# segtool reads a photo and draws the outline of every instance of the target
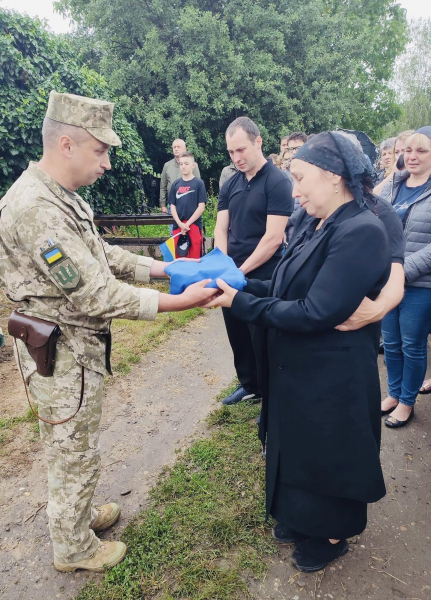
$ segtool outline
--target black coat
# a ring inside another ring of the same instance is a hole
[[[271,282],[250,280],[244,292],[237,292],[231,309],[236,317],[268,328],[264,361],[264,391],[261,427],[261,440],[267,432],[267,512],[270,513],[277,476],[284,483],[322,495],[374,502],[386,494],[379,458],[381,425],[380,408],[380,386],[377,363],[380,323],[375,323],[356,331],[340,332],[333,327],[343,322],[355,311],[365,296],[374,299],[388,280],[390,272],[390,251],[386,231],[377,217],[352,201],[335,212],[298,253],[293,252],[304,240],[299,222],[286,253],[277,267]],[[284,275],[276,297],[272,295],[279,270]]]

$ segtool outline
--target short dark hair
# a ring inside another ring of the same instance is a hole
[[[240,128],[247,133],[248,138],[253,142],[255,141],[258,136],[260,136],[260,131],[256,124],[250,118],[246,117],[237,117],[228,127],[226,131],[226,135],[232,136],[236,131],[236,130]]]
[[[287,136],[288,140],[287,139],[288,142],[294,140],[300,140],[304,142],[304,145],[307,141],[307,135],[303,132],[294,132]]]
[[[193,153],[189,151],[184,151],[186,152],[181,153],[179,157],[180,158],[184,158],[188,157],[193,159],[195,158]]]

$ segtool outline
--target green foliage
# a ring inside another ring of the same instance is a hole
[[[206,176],[218,177],[220,170],[228,161],[224,138],[224,130],[235,117],[246,114],[257,121],[263,133],[265,153],[277,150],[280,135],[293,130],[304,129],[309,133],[339,126],[363,129],[372,134],[399,115],[393,92],[387,85],[396,55],[402,52],[406,39],[406,23],[404,10],[391,0],[308,0],[300,3],[289,0],[178,0],[151,0],[131,3],[123,0],[108,4],[103,0],[60,0],[56,6],[78,22],[82,32],[86,27],[98,50],[102,47],[100,68],[117,94],[127,94],[145,144],[153,159],[161,163],[167,158],[157,153],[156,145],[168,147],[176,136],[184,137]]]
[[[416,129],[431,123],[431,19],[420,19],[410,23],[410,38],[411,42],[408,46],[405,53],[397,59],[393,84],[398,98],[401,103],[402,114],[399,119],[388,126],[385,133],[389,136],[398,134],[401,130]]]
[[[208,196],[206,205],[205,210],[202,216],[203,224],[205,231],[205,236],[209,238],[214,238],[214,230],[217,218],[217,214],[218,198],[211,189],[210,195],[209,193]]]
[[[0,8],[0,75],[2,82],[0,89],[0,195],[4,194],[26,167],[30,160],[36,160],[41,156],[42,148],[41,129],[50,90],[54,89],[59,92],[66,92],[112,100],[112,94],[104,78],[93,70],[79,64],[76,59],[73,46],[66,38],[49,33],[40,21]],[[139,173],[149,171],[142,141],[128,119],[124,104],[120,102],[114,111],[114,127],[123,142],[122,148],[112,150],[112,171],[91,187],[79,191],[91,204],[96,212],[116,212],[119,206],[125,203],[134,205],[141,202],[139,189],[136,180]]]

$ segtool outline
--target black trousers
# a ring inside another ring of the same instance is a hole
[[[233,352],[234,360],[234,364],[237,374],[238,379],[246,391],[261,398],[261,371],[263,348],[264,336],[265,332],[264,328],[253,325],[234,317],[231,313],[231,309],[223,308],[222,310],[228,337]]]

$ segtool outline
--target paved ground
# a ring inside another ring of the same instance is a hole
[[[220,311],[210,311],[173,336],[155,351],[145,356],[128,376],[116,379],[107,389],[102,431],[103,469],[96,500],[100,503],[118,499],[123,507],[123,518],[109,537],[113,538],[125,524],[145,503],[148,491],[162,466],[175,460],[175,449],[202,435],[204,430],[200,422],[214,406],[213,401],[218,391],[230,383],[234,376],[231,353],[225,335]],[[321,573],[310,575],[299,574],[289,563],[292,547],[282,547],[280,555],[273,558],[266,581],[258,582],[250,578],[249,587],[256,599],[297,600],[304,598],[326,598],[334,600],[389,600],[401,598],[407,600],[431,600],[430,450],[431,396],[420,396],[415,419],[408,427],[395,432],[384,427],[382,457],[388,492],[386,498],[369,509],[369,527],[351,546],[351,552]],[[84,573],[65,575],[54,572],[43,504],[46,497],[46,477],[43,457],[38,442],[34,441],[19,457],[28,470],[12,474],[6,470],[0,489],[0,597],[4,600],[44,600],[73,598],[78,589],[92,577]],[[386,375],[381,358],[382,390],[386,394]]]

